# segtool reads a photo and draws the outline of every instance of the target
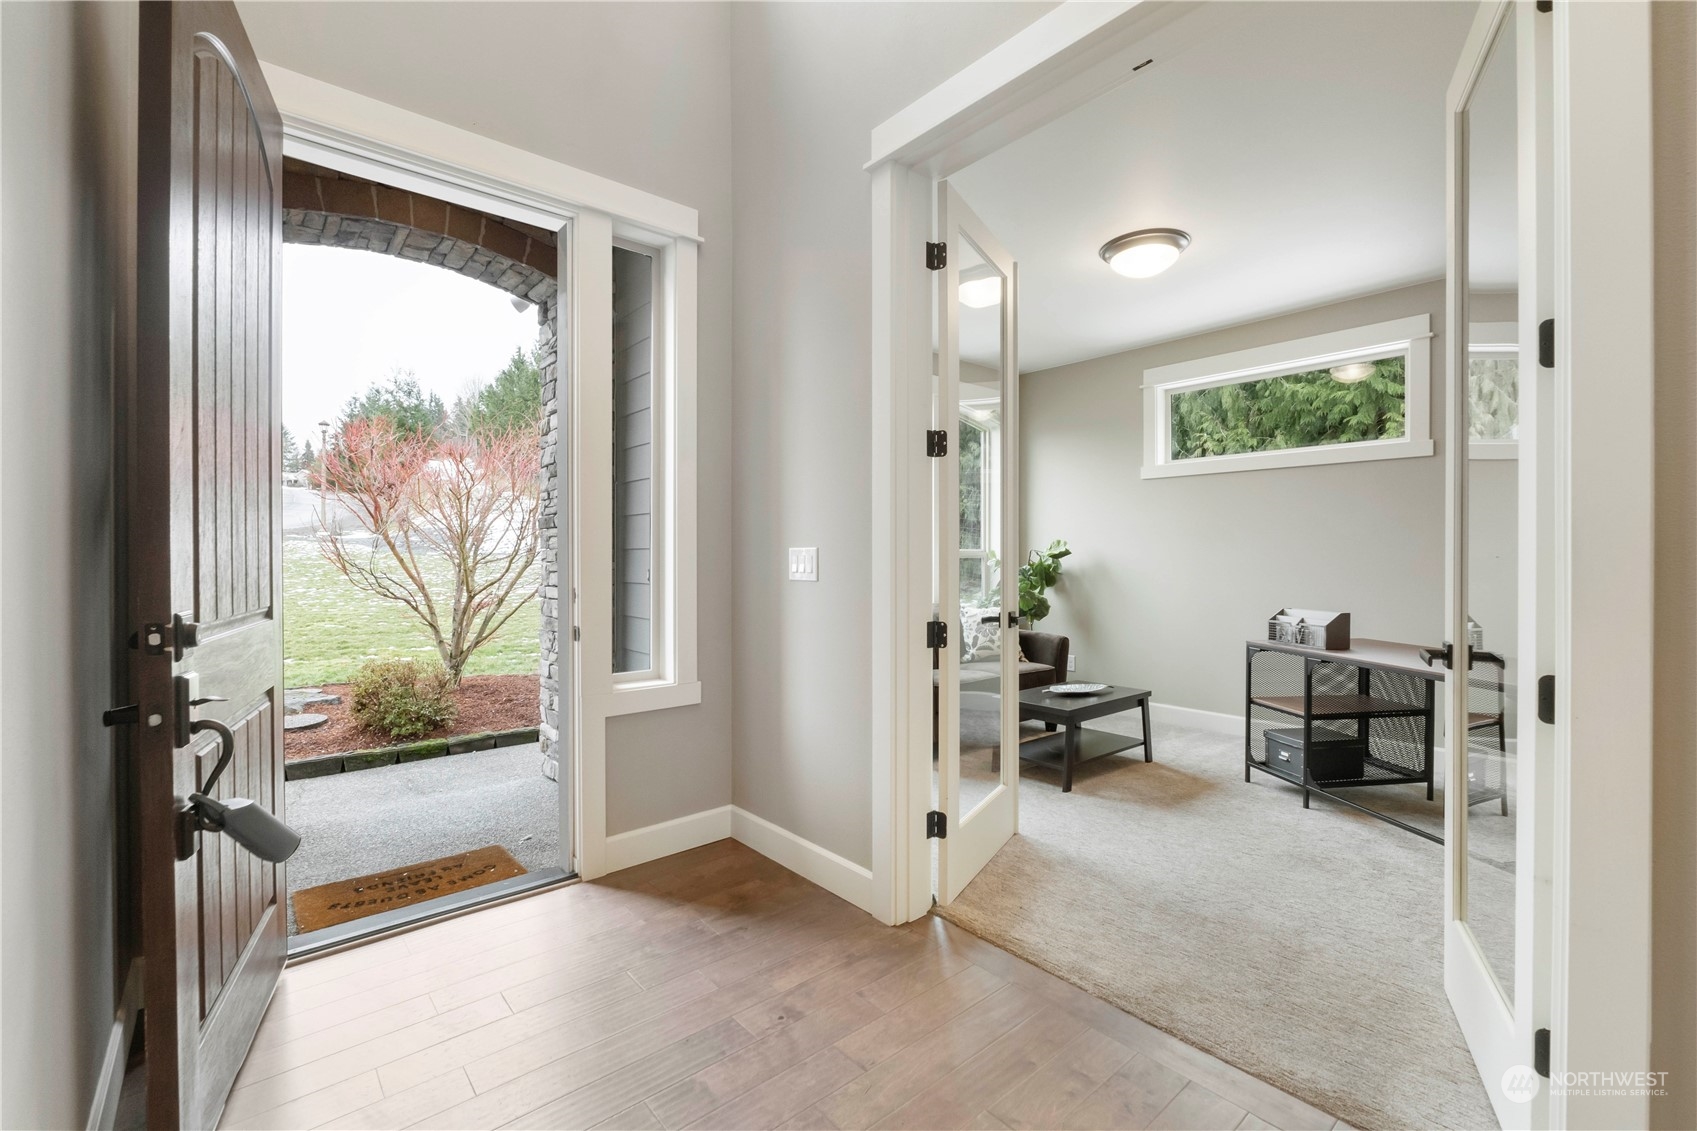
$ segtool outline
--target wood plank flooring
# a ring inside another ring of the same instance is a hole
[[[588,883],[551,891],[289,968],[226,1106],[223,1128],[727,1128],[1266,1128],[1330,1131],[1333,1118],[1187,1045],[935,917],[892,929],[729,839]]]

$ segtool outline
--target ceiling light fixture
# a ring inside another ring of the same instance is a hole
[[[1135,231],[1109,240],[1100,250],[1100,256],[1116,273],[1133,278],[1147,278],[1158,274],[1170,267],[1191,242],[1190,234],[1181,230],[1168,228],[1152,228]]]
[[[1002,280],[998,274],[986,277],[961,281],[959,288],[959,299],[962,305],[972,308],[984,308],[998,305],[1001,301],[1002,291]]]
[[[1354,384],[1365,380],[1375,372],[1377,366],[1372,362],[1355,362],[1335,366],[1330,369],[1330,374],[1333,379],[1343,384]]]

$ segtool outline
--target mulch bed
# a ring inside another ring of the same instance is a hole
[[[455,723],[418,739],[447,737],[538,726],[540,718],[538,675],[487,675],[465,677],[455,697],[459,712]],[[284,732],[285,759],[290,761],[320,755],[391,746],[401,741],[359,725],[350,714],[351,692],[347,684],[326,684],[321,690],[344,699],[341,704],[314,704],[306,710],[326,715],[328,720],[324,725],[304,731]]]

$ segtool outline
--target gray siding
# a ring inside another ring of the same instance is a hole
[[[613,250],[614,313],[614,671],[623,672],[647,670],[652,662],[653,443],[652,284],[652,257],[618,247]]]

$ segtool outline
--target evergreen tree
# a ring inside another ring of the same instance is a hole
[[[300,471],[302,465],[300,448],[289,429],[285,426],[282,430],[282,469],[286,472]]]
[[[1400,356],[1378,360],[1371,375],[1356,384],[1336,381],[1327,369],[1177,393],[1171,397],[1172,458],[1181,459],[1393,438],[1404,435],[1405,361]]]
[[[425,392],[411,371],[396,369],[391,372],[386,380],[351,398],[344,410],[339,422],[339,430],[345,431],[354,421],[386,419],[392,429],[400,433],[416,436],[431,436],[442,425],[447,415],[445,406],[439,394]]]
[[[451,417],[453,431],[460,436],[510,432],[521,427],[536,427],[541,419],[541,349],[533,349],[528,355],[516,347],[513,355],[493,380],[455,401]]]

